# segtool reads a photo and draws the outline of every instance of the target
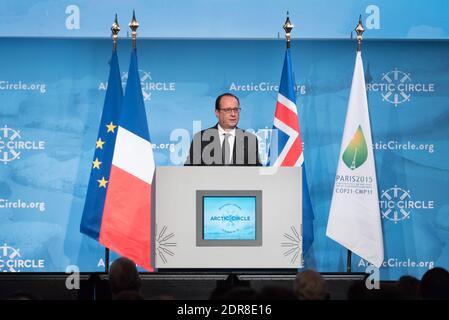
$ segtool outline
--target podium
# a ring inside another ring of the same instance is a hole
[[[156,268],[185,269],[289,269],[302,267],[302,175],[301,168],[289,167],[274,168],[268,167],[230,167],[156,167],[153,214],[154,258]]]

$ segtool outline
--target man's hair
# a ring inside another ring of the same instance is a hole
[[[127,258],[121,257],[114,261],[111,266],[109,272],[109,277],[112,295],[116,295],[124,291],[139,291],[141,286],[141,280],[135,264],[134,262]]]
[[[236,99],[238,103],[238,105],[240,105],[240,101],[239,101],[238,97],[233,94],[229,93],[224,93],[220,95],[216,98],[215,105],[215,109],[218,110],[220,109],[220,102],[223,97],[228,96],[232,97]]]

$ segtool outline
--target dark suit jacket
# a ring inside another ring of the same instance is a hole
[[[191,144],[188,157],[185,163],[186,166],[222,166],[222,148],[218,131],[218,123],[215,126],[202,131],[196,134],[195,135]],[[253,134],[242,130],[236,127],[236,131],[233,150],[233,160],[231,166],[261,166],[259,158],[257,137]]]

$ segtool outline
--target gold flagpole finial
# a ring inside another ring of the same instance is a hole
[[[132,43],[134,50],[136,47],[136,43],[137,31],[136,31],[139,26],[139,24],[136,19],[135,16],[135,12],[133,9],[133,17],[130,23],[129,22],[129,26],[132,31]]]
[[[285,29],[286,36],[286,40],[287,48],[290,48],[291,38],[291,32],[294,27],[294,26],[290,21],[289,17],[289,13],[287,10],[287,17],[283,27],[284,31]]]
[[[113,24],[112,25],[111,29],[112,33],[113,47],[113,51],[115,51],[117,50],[117,46],[118,34],[120,30],[120,26],[119,26],[117,18],[117,13],[115,16],[115,20]]]
[[[361,18],[361,16],[360,14],[358,24],[355,30],[357,34],[357,52],[361,51],[362,41],[362,37],[364,30]]]

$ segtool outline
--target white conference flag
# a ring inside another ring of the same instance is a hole
[[[327,228],[326,235],[364,259],[371,263],[379,269],[384,259],[383,239],[377,187],[377,183],[367,99],[362,58],[360,50],[357,54],[349,100],[339,158]]]

